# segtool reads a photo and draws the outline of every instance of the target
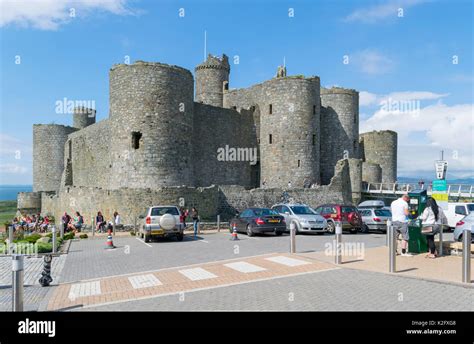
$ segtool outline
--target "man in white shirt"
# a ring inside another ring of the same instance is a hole
[[[412,256],[407,251],[409,237],[408,226],[408,222],[409,208],[408,204],[409,198],[408,194],[404,194],[404,195],[391,203],[392,220],[392,224],[396,232],[400,233],[402,237],[402,241],[401,246],[402,251],[401,256]]]

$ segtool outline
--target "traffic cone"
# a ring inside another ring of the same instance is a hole
[[[234,225],[232,230],[231,239],[233,241],[239,240],[237,233],[237,227]]]
[[[115,247],[113,243],[112,232],[109,228],[108,233],[106,245],[105,249],[114,249]]]

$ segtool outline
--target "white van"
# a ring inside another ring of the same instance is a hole
[[[450,228],[455,228],[457,223],[470,213],[474,211],[474,203],[464,203],[461,202],[457,203],[448,203],[448,210],[445,210],[445,214],[448,220],[448,224]]]

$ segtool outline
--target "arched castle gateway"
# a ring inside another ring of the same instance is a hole
[[[76,108],[73,127],[58,125],[33,125],[33,194],[19,193],[18,206],[30,209],[34,205],[44,213],[52,213],[58,218],[62,212],[79,210],[88,219],[100,209],[109,217],[114,210],[118,210],[126,222],[141,214],[148,205],[160,203],[194,205],[199,206],[204,217],[230,214],[244,206],[261,205],[269,206],[281,200],[283,194],[289,195],[293,200],[307,203],[313,206],[328,202],[352,203],[360,198],[361,182],[392,182],[396,180],[397,133],[388,131],[359,134],[358,91],[342,88],[321,89],[319,77],[286,76],[286,68],[280,67],[276,77],[247,88],[229,89],[230,67],[227,56],[218,57],[209,55],[206,61],[196,67],[194,78],[190,71],[177,66],[139,61],[131,65],[115,64],[110,71],[110,117],[95,123],[95,109]],[[237,159],[220,154],[229,151],[243,154]],[[242,161],[242,156],[255,157],[254,161]]]

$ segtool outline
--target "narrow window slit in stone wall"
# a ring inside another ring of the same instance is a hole
[[[272,138],[272,134],[269,134],[269,144],[272,144],[273,142]]]
[[[273,108],[272,110],[272,104],[269,104],[269,114],[273,114],[272,113]]]
[[[140,145],[140,140],[142,136],[142,133],[140,132],[132,132],[132,148],[135,149],[139,149]]]

